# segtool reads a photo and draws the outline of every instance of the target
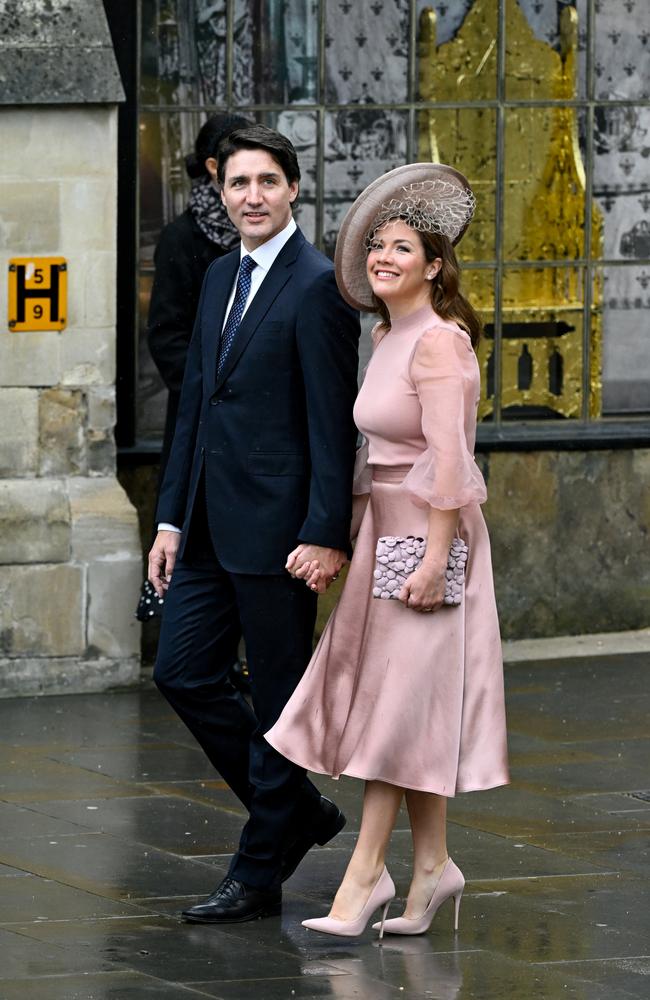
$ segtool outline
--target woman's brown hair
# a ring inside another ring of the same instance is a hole
[[[460,269],[453,246],[447,237],[437,233],[414,230],[420,238],[427,261],[432,262],[438,257],[441,261],[441,268],[431,283],[431,303],[434,310],[441,318],[455,322],[469,334],[474,350],[477,346],[482,332],[482,324],[476,312],[460,290]],[[387,307],[382,301],[373,295],[377,311],[386,329],[390,328],[390,318]],[[408,217],[403,220],[408,224]]]

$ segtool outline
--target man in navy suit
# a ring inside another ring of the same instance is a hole
[[[282,884],[312,845],[326,843],[344,826],[345,818],[333,803],[323,798],[302,770],[278,754],[263,738],[280,714],[310,660],[318,594],[293,574],[316,559],[328,583],[346,562],[351,516],[351,484],[356,436],[351,412],[357,388],[359,320],[337,292],[332,263],[307,242],[292,218],[292,204],[298,196],[300,173],[294,147],[284,136],[259,124],[232,132],[217,154],[222,200],[241,237],[241,248],[213,262],[206,274],[187,362],[175,435],[158,505],[159,532],[150,554],[149,576],[159,595],[167,593],[154,680],[250,813],[227,876],[207,900],[183,912],[188,921],[222,923],[247,920],[280,912]],[[252,709],[227,679],[242,634],[245,641],[252,686]],[[287,557],[299,546],[299,553],[286,573]]]

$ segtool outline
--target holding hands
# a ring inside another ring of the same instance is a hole
[[[337,578],[340,571],[347,561],[347,556],[343,551],[316,545],[301,543],[289,554],[285,568],[294,578],[303,580],[308,587],[319,594],[324,593],[331,583]]]

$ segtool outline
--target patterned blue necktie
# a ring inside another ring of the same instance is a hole
[[[220,374],[241,322],[251,285],[251,274],[257,263],[247,255],[242,258],[240,265],[235,295],[231,309],[221,335],[217,367],[217,377]]]

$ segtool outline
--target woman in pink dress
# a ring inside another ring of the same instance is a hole
[[[480,506],[486,499],[485,483],[473,457],[480,381],[475,349],[480,333],[480,321],[459,290],[459,270],[453,247],[471,222],[475,201],[466,178],[442,164],[408,164],[380,177],[360,195],[342,224],[336,254],[337,278],[342,295],[355,307],[378,312],[381,320],[373,329],[373,353],[355,407],[355,419],[367,442],[358,455],[352,535],[359,533],[345,587],[304,676],[267,739],[280,753],[313,772],[359,777],[365,781],[363,815],[357,844],[328,916],[302,922],[313,929],[343,936],[361,934],[374,910],[384,907],[379,933],[416,934],[427,930],[439,905],[453,896],[456,927],[464,877],[446,851],[446,801],[457,793],[489,788],[508,782],[502,659],[488,535]],[[373,598],[377,540],[383,535],[425,537],[426,555],[392,601]],[[402,799],[406,800],[414,846],[414,871],[403,916],[384,920],[395,889],[383,861]],[[443,604],[449,548],[456,535],[469,546],[464,586],[459,606]],[[323,589],[318,564],[300,566],[300,547],[291,556],[287,567],[311,586]]]

